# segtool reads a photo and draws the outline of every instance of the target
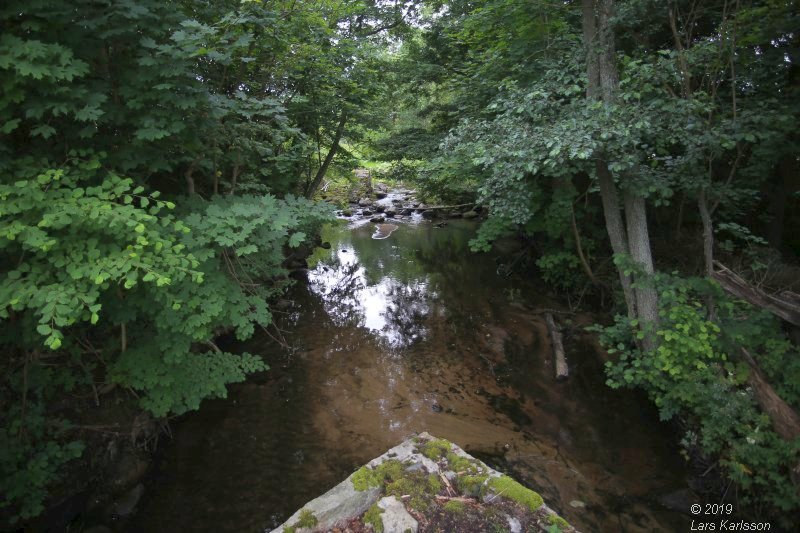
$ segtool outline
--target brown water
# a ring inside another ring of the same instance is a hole
[[[453,221],[443,228],[419,221],[402,223],[387,239],[373,240],[374,225],[332,227],[325,236],[334,246],[319,253],[307,285],[298,285],[289,296],[293,302],[280,322],[294,351],[282,353],[266,337],[252,339],[245,348],[263,354],[273,369],[231,389],[228,400],[205,401],[201,409],[174,425],[175,438],[165,447],[129,531],[259,531],[276,526],[303,504],[338,483],[359,466],[415,432],[425,431],[446,438],[540,492],[548,504],[583,531],[687,531],[689,521],[657,504],[658,497],[685,486],[685,472],[675,446],[644,398],[605,387],[601,362],[589,336],[570,328],[565,341],[572,377],[566,382],[554,381],[546,329],[538,309],[560,306],[538,290],[534,281],[500,278],[494,256],[470,254],[467,243],[475,228],[466,221]]]

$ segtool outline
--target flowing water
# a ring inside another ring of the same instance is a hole
[[[205,401],[201,409],[174,425],[175,438],[164,447],[129,530],[155,532],[198,531],[259,531],[276,526],[307,501],[329,489],[361,465],[412,434],[424,431],[450,440],[541,493],[549,505],[583,531],[685,531],[689,521],[657,504],[657,498],[685,486],[685,470],[670,438],[645,399],[632,393],[609,390],[604,384],[602,363],[591,337],[578,327],[568,328],[565,342],[572,375],[567,382],[555,382],[542,309],[560,306],[531,280],[499,276],[495,256],[470,254],[467,246],[475,225],[456,219],[443,228],[414,218],[397,224],[396,230],[376,233],[375,225],[362,222],[329,227],[324,236],[332,245],[331,250],[319,249],[306,283],[295,286],[279,320],[293,351],[282,351],[264,334],[242,348],[265,355],[271,370],[231,389],[228,400]],[[575,324],[591,322],[587,317],[574,316]]]

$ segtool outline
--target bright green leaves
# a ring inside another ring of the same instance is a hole
[[[0,197],[4,202],[0,217],[0,251],[17,258],[18,265],[0,284],[0,298],[17,311],[32,310],[43,323],[36,329],[45,339],[45,344],[53,350],[61,348],[64,328],[85,320],[93,325],[99,322],[100,297],[116,283],[127,289],[134,288],[138,278],[137,271],[146,270],[158,287],[171,283],[171,279],[191,275],[197,261],[183,250],[178,240],[186,227],[172,217],[154,217],[146,209],[118,200],[133,193],[131,181],[112,174],[105,176],[100,186],[78,186],[93,181],[100,166],[99,159],[77,160],[66,167],[36,170],[34,180],[18,180],[12,185],[0,185]],[[19,172],[30,172],[29,168],[21,168]]]

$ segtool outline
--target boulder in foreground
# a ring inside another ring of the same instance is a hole
[[[491,468],[448,441],[423,433],[407,440],[366,464],[333,489],[306,504],[272,533],[336,532],[419,533],[430,531],[511,531],[572,532],[577,531],[544,503],[540,495],[507,476]]]

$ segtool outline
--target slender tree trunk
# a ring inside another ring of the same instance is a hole
[[[571,216],[571,226],[575,243],[576,250],[583,269],[587,276],[594,285],[602,289],[603,285],[597,278],[592,270],[583,250],[582,245],[582,241],[578,230],[574,207],[573,205],[570,206]]]
[[[622,218],[616,185],[605,161],[597,160],[596,167],[606,227],[613,253],[617,255],[629,255],[627,234]],[[617,267],[629,317],[633,319],[637,317],[637,311],[636,302],[632,285],[632,279],[630,275],[626,274],[624,269]]]
[[[627,190],[624,194],[630,256],[643,270],[646,278],[652,276],[654,269],[648,230],[645,199]],[[641,327],[655,326],[658,322],[658,300],[655,288],[639,282],[635,288],[636,304],[636,311]],[[646,334],[641,345],[647,350],[651,350],[656,347],[655,336],[651,334]]]
[[[628,255],[628,248],[627,237],[620,210],[620,205],[616,185],[602,153],[596,155],[595,168],[599,184],[605,222],[612,250],[615,255]],[[582,5],[584,42],[586,50],[586,67],[588,80],[587,91],[587,98],[591,100],[597,99],[602,96],[604,101],[610,101],[610,95],[601,92],[602,87],[600,71],[600,56],[604,55],[599,51],[604,47],[600,40],[597,24],[598,18],[597,0],[583,0]],[[618,268],[621,284],[623,291],[629,318],[636,318],[636,307],[632,287],[632,280],[623,270]]]
[[[195,182],[193,176],[196,166],[198,160],[194,160],[189,166],[185,173],[185,177],[187,188],[187,194],[191,196],[195,194]]]
[[[713,229],[713,225],[708,207],[705,188],[698,193],[698,207],[701,218],[703,230],[703,242],[704,260],[705,274],[710,280],[714,275],[713,261],[713,248],[714,242]]]
[[[698,207],[701,217],[703,232],[703,242],[704,264],[706,277],[710,280],[713,279],[714,270],[713,263],[713,249],[714,243],[713,224],[708,207],[705,187],[698,193]],[[709,294],[706,298],[706,305],[708,309],[708,316],[710,320],[715,321],[717,317],[716,312],[716,305],[713,295]]]
[[[312,181],[309,185],[306,191],[306,197],[311,199],[324,178],[326,173],[336,154],[339,148],[339,143],[344,131],[347,119],[346,109],[342,109],[336,131],[335,132],[332,144],[325,158]]]
[[[586,68],[588,81],[587,88],[587,98],[591,100],[597,99],[600,85],[599,70],[597,52],[597,37],[596,18],[594,0],[582,0],[582,17],[584,44],[586,56]]]
[[[596,159],[596,169],[607,229],[614,254],[629,256],[641,266],[646,275],[652,274],[654,270],[648,230],[645,199],[630,191],[623,192],[624,206],[620,206],[619,196],[613,176],[608,167],[604,154],[599,153]],[[583,0],[582,6],[584,39],[587,53],[587,75],[589,82],[586,96],[590,99],[601,98],[606,105],[613,105],[616,99],[619,82],[616,64],[613,29],[611,25],[614,8],[614,0]],[[657,293],[652,287],[633,287],[632,278],[625,274],[624,268],[618,268],[629,316],[640,320],[642,326],[649,322],[656,323],[658,319],[658,308]],[[654,348],[657,340],[651,335],[647,335],[642,345],[646,349]],[[620,207],[625,213],[624,222]]]

